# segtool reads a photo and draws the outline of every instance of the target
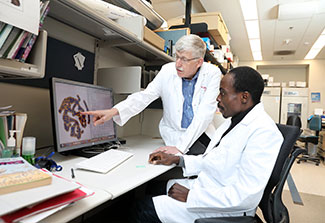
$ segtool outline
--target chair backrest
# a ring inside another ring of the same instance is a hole
[[[296,115],[290,115],[287,120],[286,125],[291,125],[296,126],[300,128],[301,128],[302,125],[300,116]]]
[[[314,115],[308,123],[308,128],[315,131],[320,131],[322,128],[322,120],[320,116],[318,115]]]
[[[281,147],[273,170],[270,178],[264,191],[263,196],[259,204],[259,206],[262,211],[264,218],[268,223],[287,222],[284,218],[288,218],[288,213],[286,208],[282,201],[281,197],[283,186],[293,162],[289,161],[292,156],[292,152],[296,141],[300,134],[300,128],[296,126],[291,126],[287,125],[277,124],[277,126],[282,134],[284,138],[284,140]],[[274,190],[275,186],[277,188]]]

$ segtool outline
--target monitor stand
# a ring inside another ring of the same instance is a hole
[[[114,150],[114,144],[112,143],[106,143],[102,144],[86,147],[69,151],[66,155],[72,155],[79,156],[83,157],[90,158],[101,153],[113,148]],[[117,149],[117,146],[116,147]]]

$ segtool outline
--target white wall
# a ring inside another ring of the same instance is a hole
[[[314,114],[313,113],[315,108],[323,108],[325,111],[325,60],[294,60],[290,61],[240,61],[239,65],[242,66],[248,66],[252,67],[256,69],[258,67],[256,66],[265,65],[277,67],[280,65],[298,65],[307,66],[308,68],[308,82],[309,92],[320,92],[321,94],[321,101],[317,103],[312,103],[310,99],[310,95],[309,93],[309,98],[308,115]]]
[[[308,66],[304,65],[295,65],[285,66],[287,65],[270,66],[258,65],[257,70],[262,74],[268,74],[274,78],[273,82],[277,82],[281,84],[283,82],[285,82],[288,87],[289,81],[299,81],[308,82]]]

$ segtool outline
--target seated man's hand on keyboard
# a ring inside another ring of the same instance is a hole
[[[157,149],[153,151],[156,152],[160,151],[165,153],[172,154],[183,153],[181,152],[176,148],[178,147],[172,146],[163,146],[161,147],[160,147]]]
[[[157,165],[160,164],[167,165],[178,164],[180,159],[179,156],[174,156],[176,155],[169,154],[159,151],[157,152],[153,152],[155,153],[150,154],[149,159],[149,163]]]

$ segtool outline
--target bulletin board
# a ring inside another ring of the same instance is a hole
[[[93,84],[94,76],[94,66],[95,54],[72,45],[66,43],[56,39],[48,37],[47,43],[46,64],[45,74],[44,78],[40,79],[14,79],[10,80],[4,79],[0,79],[1,82],[37,87],[42,88],[49,88],[51,78],[55,77],[77,81],[82,82]]]

